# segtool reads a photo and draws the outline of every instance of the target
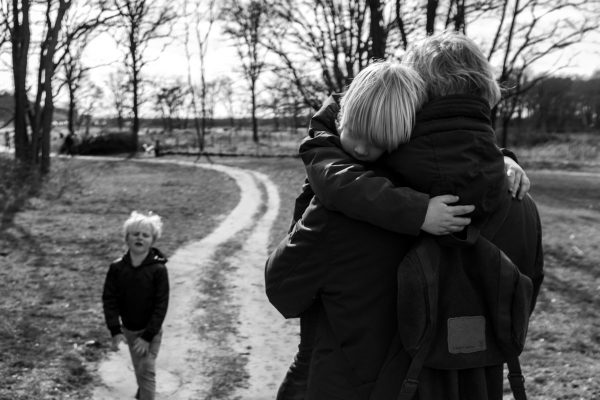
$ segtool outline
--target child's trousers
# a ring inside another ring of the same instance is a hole
[[[144,330],[136,331],[129,331],[123,327],[123,332],[126,338],[130,353],[139,390],[139,400],[154,400],[156,389],[156,370],[155,365],[162,337],[162,330],[156,334],[150,343],[148,351],[145,355],[140,355],[133,350],[133,346],[136,339],[141,336]]]

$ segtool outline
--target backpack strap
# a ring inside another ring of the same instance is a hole
[[[419,377],[425,361],[429,353],[436,329],[438,293],[439,280],[437,271],[440,254],[440,248],[438,243],[432,237],[424,237],[414,246],[417,246],[417,252],[422,268],[425,280],[429,288],[428,293],[428,300],[430,305],[428,326],[421,343],[417,351],[413,357],[405,378],[402,384],[397,400],[412,400],[417,391],[419,382]]]
[[[434,329],[429,329],[426,334],[423,343],[413,358],[401,387],[397,400],[412,400],[417,391],[419,382],[418,379],[424,364],[426,358],[430,350],[431,340],[433,337]]]
[[[527,400],[524,383],[525,381],[524,377],[523,377],[518,356],[512,356],[507,359],[508,372],[509,370],[508,376],[509,384],[514,396],[515,400]]]

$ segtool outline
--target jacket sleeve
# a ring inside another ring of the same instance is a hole
[[[500,150],[503,156],[506,156],[511,158],[516,162],[518,163],[518,159],[515,153],[509,149],[505,148],[500,148]]]
[[[321,288],[326,274],[328,270],[325,249],[326,245],[324,241],[324,229],[326,222],[326,213],[314,209],[315,202],[313,201],[304,215],[295,225],[291,232],[282,240],[268,258],[265,268],[265,286],[268,299],[279,312],[286,318],[296,318],[314,302]]]
[[[300,146],[300,155],[304,164],[312,190],[326,208],[340,212],[351,218],[363,221],[400,234],[418,235],[425,218],[429,201],[429,195],[407,187],[397,187],[388,179],[368,169],[343,151],[338,137],[333,133],[319,132],[305,139]]]
[[[111,333],[112,337],[121,333],[121,326],[119,316],[117,279],[117,272],[115,266],[111,264],[107,273],[104,284],[102,296],[103,308],[106,324]]]
[[[155,271],[154,282],[154,290],[155,288],[154,301],[155,306],[153,313],[147,326],[141,337],[149,343],[160,330],[166,315],[169,301],[169,285],[168,274],[166,266],[163,264]]]

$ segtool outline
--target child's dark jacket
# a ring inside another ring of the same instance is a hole
[[[363,213],[361,220],[373,219],[373,223],[390,218],[390,210],[400,207],[384,192],[394,186],[411,186],[421,192],[435,195],[451,193],[460,196],[462,204],[475,204],[477,211],[473,216],[474,223],[484,225],[487,217],[499,209],[508,210],[506,222],[492,240],[533,280],[536,294],[543,277],[541,273],[541,232],[537,209],[529,197],[522,201],[512,200],[508,191],[502,154],[495,144],[489,118],[489,108],[483,100],[470,97],[451,97],[427,104],[417,117],[416,128],[411,142],[383,158],[381,165],[390,175],[379,174],[373,166],[362,166],[349,156],[342,162],[338,137],[327,132],[335,132],[335,118],[338,110],[335,98],[330,98],[311,122],[313,138],[304,141],[299,152],[306,166],[309,182],[317,195],[292,232],[271,255],[266,268],[267,293],[272,303],[287,317],[297,316],[319,295],[323,303],[324,311],[313,362],[321,368],[321,378],[312,382],[308,399],[326,399],[318,394],[331,392],[331,382],[336,380],[339,398],[368,399],[385,359],[387,349],[394,346],[395,312],[396,285],[388,282],[395,279],[395,269],[413,241],[410,236],[400,235],[359,222],[324,207],[321,198],[357,202],[356,198],[367,195],[369,207]],[[455,376],[424,373],[422,381],[440,389],[420,392],[420,400],[457,400],[461,398],[494,399],[502,397],[502,366]],[[395,398],[410,359],[400,348],[398,355],[385,369],[387,375],[381,378],[371,400]],[[406,223],[420,228],[423,219],[409,217]],[[470,384],[458,386],[465,378]],[[403,221],[388,222],[386,227]]]
[[[314,195],[318,197],[323,205],[330,210],[338,211],[355,219],[368,222],[399,234],[418,235],[426,215],[429,199],[429,195],[403,185],[395,185],[389,178],[359,164],[342,150],[335,122],[339,109],[339,95],[331,95],[311,120],[309,130],[310,137],[301,144],[300,153],[306,168],[308,178],[296,202],[294,212],[294,221],[298,220]],[[371,210],[374,205],[385,204],[386,209]],[[345,157],[345,161],[337,163],[341,155]],[[368,218],[364,215],[365,210],[370,210]],[[360,187],[361,195],[357,196],[357,187]]]
[[[107,326],[113,336],[121,332],[121,322],[126,329],[135,331],[144,330],[141,336],[145,341],[151,341],[160,330],[167,312],[169,297],[169,283],[166,265],[167,260],[158,249],[152,248],[142,264],[137,267],[132,266],[129,252],[111,264],[107,273],[102,296],[105,318]]]

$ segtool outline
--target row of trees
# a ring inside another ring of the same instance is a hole
[[[188,62],[187,77],[175,86],[161,88],[156,95],[157,108],[166,116],[176,108],[183,92],[190,98],[190,111],[185,114],[194,120],[199,148],[202,152],[207,123],[214,97],[211,91],[217,84],[206,80],[206,63],[209,57],[207,44],[217,25],[231,38],[239,57],[242,76],[247,85],[254,140],[258,141],[257,113],[261,90],[268,88],[275,93],[265,105],[275,110],[285,107],[298,110],[303,107],[318,108],[325,93],[342,91],[355,74],[373,59],[398,58],[411,43],[435,32],[449,28],[468,33],[486,24],[487,31],[478,31],[477,36],[490,62],[498,67],[498,79],[509,89],[494,114],[506,142],[510,120],[525,109],[525,97],[546,74],[529,77],[529,71],[544,58],[580,42],[599,27],[600,0],[409,0],[401,1],[361,0],[353,1],[329,0],[178,0],[181,4],[155,0],[0,0],[0,51],[9,54],[14,83],[14,124],[16,158],[48,172],[50,166],[49,147],[55,99],[60,91],[68,95],[71,130],[76,115],[93,108],[95,96],[82,96],[87,91],[93,94],[96,89],[84,79],[92,66],[82,64],[82,55],[93,36],[109,30],[125,54],[111,85],[118,118],[132,117],[132,132],[136,143],[138,133],[146,67],[150,61],[149,50],[154,46],[167,46],[175,40],[183,42]],[[184,26],[183,33],[174,31],[174,26]],[[191,69],[197,61],[200,69]]]
[[[563,77],[549,77],[538,81],[516,102],[515,113],[512,123],[517,124],[531,132],[554,133],[600,131],[600,70],[588,79],[579,79]]]

